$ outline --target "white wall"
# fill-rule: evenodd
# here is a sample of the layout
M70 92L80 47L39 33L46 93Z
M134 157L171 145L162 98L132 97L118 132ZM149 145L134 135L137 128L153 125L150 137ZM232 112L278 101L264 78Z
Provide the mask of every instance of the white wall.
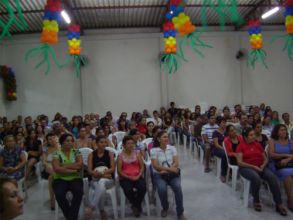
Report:
M37 116L40 112L51 116L58 111L69 116L82 113L97 112L103 114L109 109L116 115L123 111L129 112L140 111L146 108L150 110L156 109L173 101L180 105L193 108L196 103L203 102L221 107L225 104L232 105L237 103L250 104L258 104L263 101L281 112L286 111L293 113L293 104L291 100L293 76L292 71L293 64L281 50L282 41L271 45L269 41L272 35L280 34L277 32L264 32L265 46L269 56L267 60L269 66L268 70L257 64L256 70L252 70L246 67L245 61L236 61L235 56L239 48L248 48L249 39L246 32L227 32L223 33L217 32L206 33L201 36L203 40L214 47L213 49L204 49L205 58L203 59L194 54L190 49L186 49L186 56L189 60L188 64L183 62L180 69L176 74L170 75L159 68L158 55L164 45L160 33L132 33L122 34L86 32L82 39L84 52L90 59L90 63L88 67L82 69L82 75L78 80L75 76L74 69L72 65L61 70L54 67L48 76L44 76L44 69L34 70L36 59L31 60L27 65L24 61L25 52L29 49L38 45L38 35L26 35L24 39L17 36L11 41L5 43L5 57L7 64L15 68L18 85L18 101L6 106L8 117L14 117L18 114ZM55 47L58 55L63 61L67 50L66 38L60 37L60 43Z
M6 105L5 99L4 86L3 79L0 78L0 116L6 116L6 107L5 103ZM5 65L5 61L3 45L0 42L0 65Z

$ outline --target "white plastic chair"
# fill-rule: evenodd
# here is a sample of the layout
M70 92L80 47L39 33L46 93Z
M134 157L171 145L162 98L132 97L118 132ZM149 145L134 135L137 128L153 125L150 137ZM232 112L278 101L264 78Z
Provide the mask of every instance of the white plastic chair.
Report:
M120 142L119 142L117 146L117 151L119 155L123 150L123 145L122 141Z
M117 150L112 147L107 147L104 149L114 154L114 157L116 161L117 159L119 154Z
M216 155L215 157L216 161L215 159L216 163L216 174L217 178L220 178L221 174L221 162L222 162L221 158L217 157Z
M118 145L121 141L122 142L123 139L126 134L126 132L125 132L120 131L116 132L113 134L116 138Z
M148 145L153 141L153 138L147 138L145 139L140 143L145 147L146 151L148 149Z
M249 203L250 188L251 182L243 177L241 176L240 176L243 183L243 202L245 207L248 207Z
M18 186L20 186L20 189L21 193L25 193L23 195L24 198L27 198L27 191L25 177L26 176L22 177L19 181L18 179ZM28 159L28 153L25 151L23 151L25 157L26 163ZM26 173L27 165L27 163L24 168L24 174Z
M125 217L125 211L126 197L122 188L123 187L119 187L120 189L120 204L121 218L124 219ZM146 210L147 216L150 216L150 205L149 200L148 193L146 193L144 199L146 207Z
M230 162L226 149L225 144L223 141L223 146L225 153L228 166L227 175L227 181L228 181L230 169L232 170L232 187L233 191L236 191L237 178L238 174L239 167L236 165L231 165Z

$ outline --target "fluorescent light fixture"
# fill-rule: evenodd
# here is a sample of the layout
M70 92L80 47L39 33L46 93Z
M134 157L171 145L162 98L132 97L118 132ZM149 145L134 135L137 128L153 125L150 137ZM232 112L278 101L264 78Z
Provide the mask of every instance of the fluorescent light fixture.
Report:
M275 7L265 13L260 17L263 19L265 19L269 17L279 11L281 9L279 7Z
M71 22L70 16L68 14L64 9L63 11L62 9L61 14L63 18L67 24L70 24Z

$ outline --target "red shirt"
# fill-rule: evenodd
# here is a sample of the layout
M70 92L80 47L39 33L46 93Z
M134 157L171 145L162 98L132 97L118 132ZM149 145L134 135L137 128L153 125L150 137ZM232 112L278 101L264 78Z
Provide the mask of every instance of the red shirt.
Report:
M237 151L234 152L232 145L233 145L231 139L227 136L224 140L225 150L226 148L227 155L231 157L235 155L233 154ZM237 139L239 144L237 145L236 150L240 144L243 140L242 136L241 135L237 135Z
M257 142L256 141L249 144L244 141L237 147L236 153L242 153L243 162L256 166L260 167L263 163L264 162L263 155L264 151L261 145Z
M146 134L147 132L147 126L146 125L142 125L140 123L137 127L138 131L142 134Z

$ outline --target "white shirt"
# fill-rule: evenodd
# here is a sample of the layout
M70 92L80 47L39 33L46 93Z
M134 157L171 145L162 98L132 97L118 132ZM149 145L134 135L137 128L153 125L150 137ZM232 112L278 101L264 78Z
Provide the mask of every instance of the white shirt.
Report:
M151 159L155 159L158 161L159 165L164 167L168 167L172 166L173 162L173 157L176 156L177 156L177 151L175 147L168 144L164 152L160 147L152 148L151 151ZM159 172L155 170L154 168L154 172Z

